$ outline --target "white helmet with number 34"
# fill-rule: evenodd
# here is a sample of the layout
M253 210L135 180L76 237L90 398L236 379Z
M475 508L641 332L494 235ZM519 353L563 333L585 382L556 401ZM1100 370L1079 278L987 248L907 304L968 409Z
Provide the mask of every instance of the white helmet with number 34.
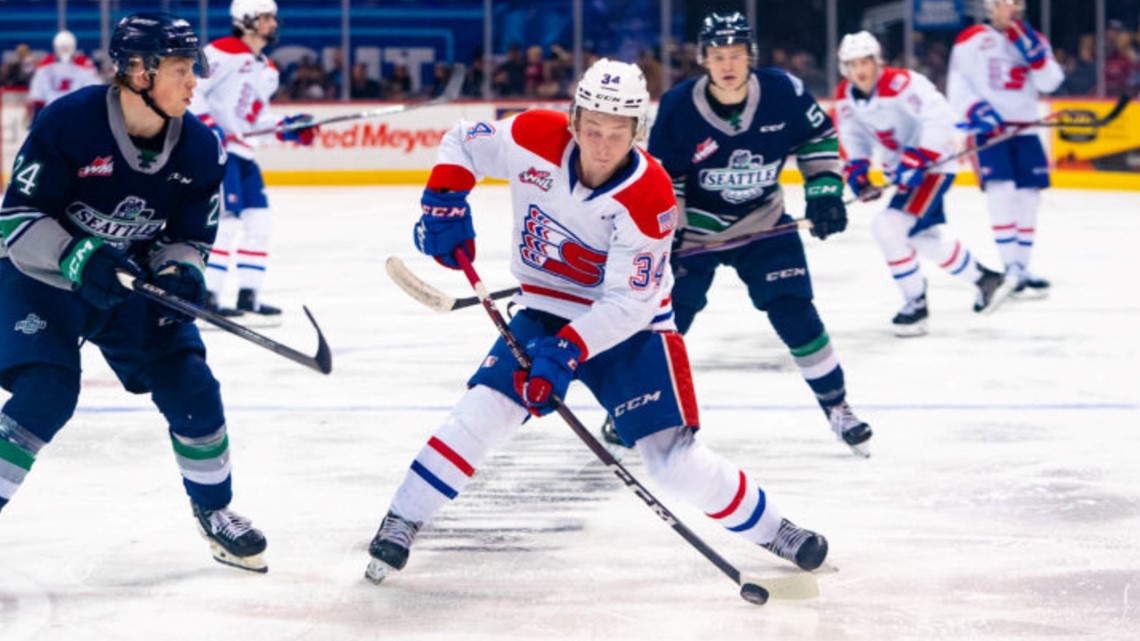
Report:
M596 62L584 73L577 86L573 103L571 107L571 123L575 121L578 110L585 110L634 118L636 124L634 133L635 140L644 138L647 127L650 98L643 73L636 65L602 58Z

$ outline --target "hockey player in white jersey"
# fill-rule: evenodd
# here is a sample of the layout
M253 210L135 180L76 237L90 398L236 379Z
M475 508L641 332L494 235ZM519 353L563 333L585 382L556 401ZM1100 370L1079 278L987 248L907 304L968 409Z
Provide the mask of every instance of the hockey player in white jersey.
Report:
M867 30L845 36L838 49L840 70L845 79L838 86L836 97L836 120L840 141L848 159L844 169L850 189L863 201L879 198L882 188L872 185L869 175L873 153L877 147L886 173L898 188L887 207L873 219L872 231L892 275L904 298L904 305L891 322L899 336L917 336L927 333L927 282L920 270L919 257L933 262L947 272L977 287L974 311L987 313L995 309L1017 284L1006 280L1002 274L978 264L973 253L958 240L944 233L943 196L953 183L955 163L926 168L954 152L954 117L948 103L928 78L915 71L883 66L880 43Z
M29 123L46 106L61 97L84 87L103 83L92 60L86 56L77 52L77 40L72 32L64 30L57 33L53 39L53 54L49 54L37 65L30 82L28 94Z
M948 97L958 117L966 121L959 125L973 133L971 143L977 146L1001 132L1007 122L1030 122L1038 120L1038 96L1056 91L1063 80L1063 72L1044 36L1024 21L1024 0L984 0L990 23L971 26L961 33L951 51L947 88ZM978 153L976 171L985 194L998 254L1005 263L1007 275L1017 280L1015 297L1044 297L1049 287L1049 281L1030 273L1029 264L1035 239L1041 190L1050 186L1049 167L1040 138L1032 130Z
M528 371L520 370L503 338L498 339L468 383L468 390L413 461L369 547L368 578L376 582L404 567L418 531L465 488L478 468L533 415L549 414L575 378L585 384L614 419L617 431L638 449L648 475L664 490L695 505L721 525L808 571L819 567L827 556L826 538L785 520L757 482L697 440L698 412L683 339L675 330L670 300L673 279L668 264L678 212L669 177L654 159L633 144L645 132L649 101L644 78L635 65L602 59L590 67L578 84L570 113L533 109L506 120L460 123L446 134L421 202L423 214L413 236L418 249L446 266L457 268L456 252L475 256L475 236L467 196L480 177L508 179L513 213L511 272L520 281L519 308L509 325L533 363Z
M190 109L222 138L229 156L225 181L225 207L207 269L208 307L229 316L247 312L270 316L278 315L282 310L259 301L268 264L271 218L260 168L254 159L258 138L243 138L244 134L262 128L312 121L311 115L300 114L284 118L269 112L270 99L279 87L279 73L271 59L264 52L264 48L275 43L278 37L277 7L274 0L232 0L233 35L213 41L205 50L210 66L210 77L199 83ZM308 146L314 142L319 126L286 129L277 134L278 139ZM238 290L236 310L222 306L220 299L230 270L236 271Z

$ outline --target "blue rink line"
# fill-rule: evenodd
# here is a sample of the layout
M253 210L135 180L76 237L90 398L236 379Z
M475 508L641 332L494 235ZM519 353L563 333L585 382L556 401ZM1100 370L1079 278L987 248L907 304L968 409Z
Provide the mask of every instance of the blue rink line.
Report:
M1140 411L1140 403L1074 403L958 403L860 404L858 410L868 412L919 411L961 411L966 412L989 411L1038 412L1063 411ZM338 413L342 414L363 413L443 412L451 410L451 405L422 405L378 404L374 405L338 405L316 406L274 405L231 405L226 407L227 414L244 413L278 414L283 413ZM711 405L700 405L700 412L783 412L820 411L816 405ZM79 407L77 413L102 414L158 412L152 405L135 406ZM574 412L598 412L601 408L597 406L575 406L570 407Z

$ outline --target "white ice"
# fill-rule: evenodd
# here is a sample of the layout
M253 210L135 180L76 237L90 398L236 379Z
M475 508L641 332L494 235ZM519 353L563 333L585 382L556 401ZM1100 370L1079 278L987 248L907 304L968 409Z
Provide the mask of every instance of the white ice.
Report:
M276 215L273 261L263 299L288 309L286 324L264 333L308 353L316 346L300 306L310 305L334 349L334 373L326 378L226 333L206 332L210 360L224 389L235 468L235 509L253 519L269 538L268 575L247 573L215 563L195 530L161 417L146 399L123 392L94 349L84 348L84 386L79 412L41 457L0 520L0 641L302 640L703 639L1135 639L1140 631L1140 305L1137 295L1138 194L1056 190L1046 193L1033 268L1055 284L1047 301L1012 301L990 317L973 314L971 288L927 266L932 333L917 339L895 339L887 325L901 302L869 233L872 205L853 208L851 230L826 241L806 240L819 308L846 372L850 401L875 430L872 459L857 459L835 440L789 356L731 271L721 271L709 306L688 336L706 441L759 479L787 516L828 536L837 573L818 576L818 597L753 606L738 598L737 588L617 482L556 416L536 421L481 469L474 484L423 531L405 571L376 586L363 580L367 545L410 461L446 413L497 333L478 307L440 315L419 306L387 280L382 262L398 254L422 277L454 295L471 294L463 277L415 254L411 239L418 188L271 188ZM509 287L506 189L487 185L472 196L479 237L477 265L490 288ZM663 494L659 497L709 544L746 572L770 579L787 575L789 565L707 522L702 515ZM947 199L952 226L991 266L997 262L981 197L975 188L957 188ZM603 415L583 387L569 394L572 409L592 427ZM645 472L633 453L625 461L635 476ZM799 213L798 187L791 187L789 207Z

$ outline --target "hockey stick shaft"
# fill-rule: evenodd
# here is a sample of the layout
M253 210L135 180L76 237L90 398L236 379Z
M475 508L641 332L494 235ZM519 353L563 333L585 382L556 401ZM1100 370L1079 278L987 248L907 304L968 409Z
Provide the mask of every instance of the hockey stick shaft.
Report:
M398 257L392 256L387 259L385 267L389 276L397 285L414 299L437 312L447 312L480 304L480 299L476 296L458 298L449 295L430 285L412 273ZM518 292L518 288L510 288L490 292L490 298L497 300L510 297Z
M1112 108L1105 116L1086 120L1065 120L1066 115L1073 118L1086 118L1087 112L1069 109L1060 110L1039 121L1032 122L1018 121L1007 121L1007 125L1018 127L1085 128L1097 128L1106 126L1115 120L1126 108L1131 98L1128 94L1123 94L1117 99Z
M777 225L769 229L717 242L687 248L674 252L675 257L680 258L736 248L760 239L785 235L791 233L795 233L803 229L810 229L812 225L809 219L801 218L789 223Z
M309 309L304 307L304 312L315 329L318 337L318 350L315 356L307 355L192 303L167 292L163 289L125 272L119 272L118 277L123 286L158 304L209 323L223 330L260 346L299 364L324 374L330 374L332 366L331 351L321 331Z
M393 105L360 111L355 113L338 115L315 121L306 122L302 121L255 130L238 136L234 136L235 139L253 137L348 121L373 118L392 115L423 108L446 104L458 98L461 91L465 76L465 65L457 62L453 67L452 75L440 96L429 100L405 104Z
M741 574L738 569L702 540L676 517L609 452L592 435L589 431L557 395L552 395L555 410L571 429L601 461L614 474L663 521L670 525L680 536L738 585L742 584ZM461 248L455 250L454 255L484 308L515 358L523 369L529 369L531 365L530 359L498 309L465 252ZM765 600L769 593L761 586L755 586L763 590Z

